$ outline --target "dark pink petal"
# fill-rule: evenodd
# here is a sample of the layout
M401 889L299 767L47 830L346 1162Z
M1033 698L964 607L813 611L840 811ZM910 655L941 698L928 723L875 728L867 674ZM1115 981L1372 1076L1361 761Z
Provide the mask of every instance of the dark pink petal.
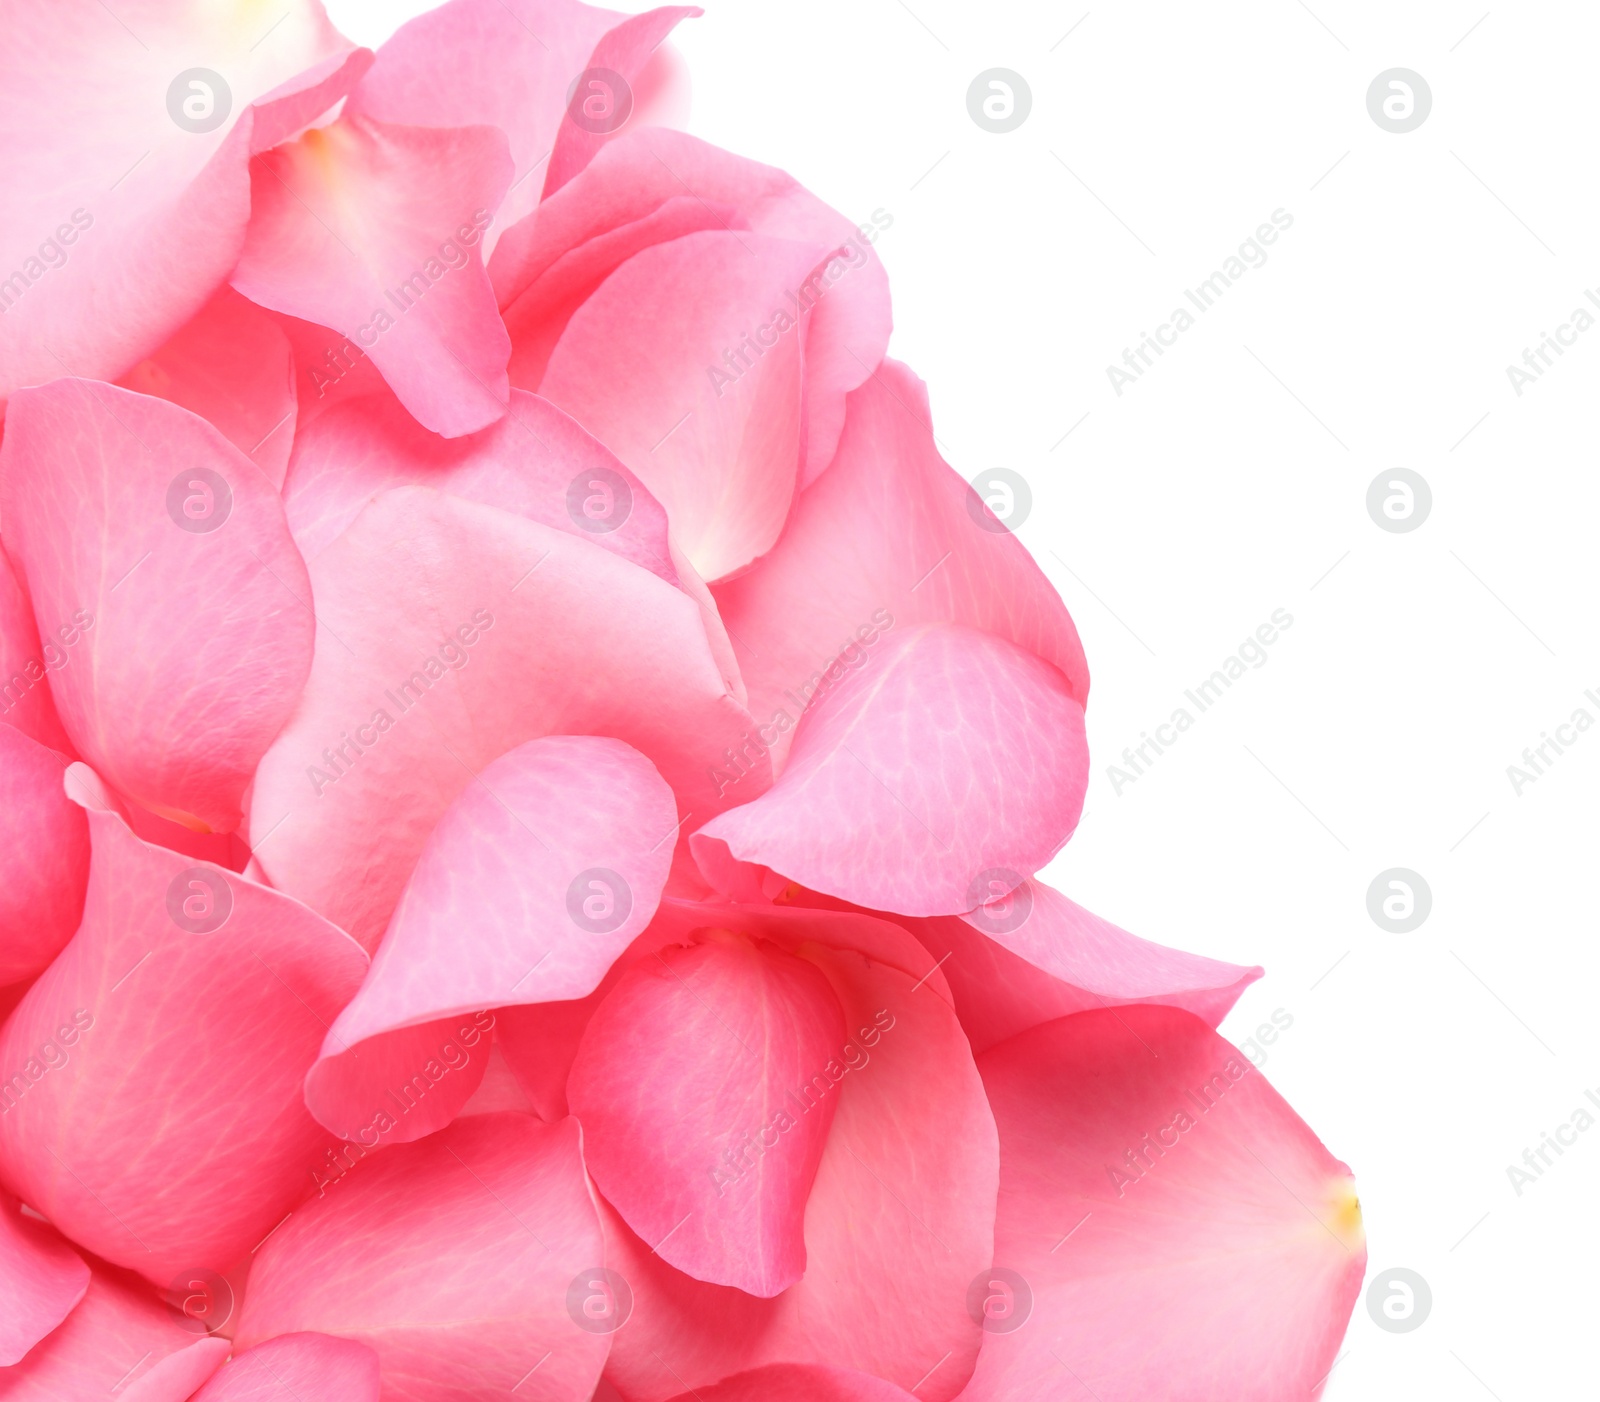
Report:
M294 435L296 402L290 344L273 317L224 285L189 323L119 380L125 388L171 401L206 419L261 470L274 487L282 487Z
M447 1124L470 1096L486 1064L488 1047L461 1046L461 1024L470 1029L473 1010L581 997L593 991L617 957L650 921L668 872L678 822L672 793L647 759L618 740L596 737L552 736L529 741L492 762L454 801L428 839L361 990L329 1029L319 1060L307 1076L306 1098L313 1115L337 1134L369 1144L410 1141Z
M363 1342L304 1332L281 1335L234 1356L195 1396L192 1402L378 1402L380 1391L378 1355Z
M1031 1395L1092 1396L1111 1402L1173 1395L1174 1379L1206 1380L1195 1394L1261 1402L1317 1396L1334 1360L1363 1276L1367 1250L1350 1174L1237 1050L1187 1013L1167 1008L1134 1006L1075 1015L1034 1029L986 1053L980 1065L1001 1136L1001 1178L992 1283L980 1284L977 1302L990 1320L968 1398L981 1402Z
M489 269L514 342L512 382L537 386L553 346L571 315L619 265L643 248L699 230L742 230L814 244L840 253L818 282L807 337L807 443L800 485L810 484L832 458L845 420L845 395L862 383L884 355L891 323L887 276L871 244L887 223L858 229L780 170L734 155L681 132L650 127L626 133L604 147L583 172L546 200L537 214L510 227L495 248Z
M83 811L66 797L62 781L68 760L10 726L0 724L0 987L35 975L43 970L73 935L81 915L89 867L89 834Z
M225 1339L208 1337L181 1324L176 1313L161 1302L147 1284L123 1272L102 1267L94 1270L83 1298L61 1326L42 1341L16 1367L0 1368L0 1402L87 1402L91 1399L114 1398L118 1402L186 1402L226 1359L230 1348Z
M572 1110L585 1127L586 1162L601 1192L662 1259L693 1277L771 1298L805 1274L804 1213L839 1098L812 1090L809 1104L798 1097L819 1075L827 1092L826 1067L840 1065L847 1034L839 1004L822 972L802 959L726 931L710 931L689 948L671 948L633 966L597 1010L586 1030L566 1090Z
M248 157L314 119L346 93L371 59L335 33L317 0L290 0L269 16L256 6L179 7L160 0L123 0L112 12L94 0L69 0L43 8L21 0L7 0L0 12L6 42L0 58L0 187L7 191L0 231L0 400L17 388L71 374L109 380L125 373L198 313L237 259L250 210Z
M584 70L608 66L629 82L655 47L681 16L701 13L698 9L671 8L631 17L568 0L454 0L405 23L380 49L374 66L351 99L349 109L388 122L437 127L495 125L508 135L516 175L496 223L502 228L534 210L547 183L547 166L566 120L569 90ZM595 53L611 30L618 30L618 40Z
M329 1023L358 987L367 965L362 951L340 931L285 895L135 838L117 814L91 809L92 860L82 926L63 952L34 984L0 1032L0 1066L15 1074L0 1089L0 1178L79 1244L166 1287L183 1270L225 1270L252 1249L311 1186L327 1136L305 1110L299 1086ZM162 1112L152 1120L151 1097L159 1097Z
M966 915L919 922L917 933L948 978L964 1028L976 1054L1040 1023L1090 1009L1132 1003L1158 1003L1183 1009L1215 1028L1244 991L1262 972L1156 944L1126 932L1086 910L1035 878Z
M378 1352L386 1395L423 1402L584 1402L595 1388L612 1336L579 1327L583 1314L568 1302L587 1293L586 1281L605 1267L604 1244L585 1177L576 1120L548 1127L524 1115L498 1114L464 1118L437 1135L367 1157L298 1212L262 1247L252 1271L237 1341L243 1348L280 1334L310 1329L366 1343Z
M739 1374L691 1393L683 1393L671 1402L767 1402L915 1402L911 1393L881 1379L847 1369L813 1365L775 1365Z
M70 743L56 713L48 681L48 671L62 664L66 655L53 635L48 649L42 646L29 602L6 551L0 547L0 689L0 720L52 749L70 750Z
M676 584L665 511L621 461L565 413L537 396L514 389L506 416L476 434L447 440L422 428L396 400L378 395L348 402L323 414L298 435L284 495L289 525L304 556L311 560L343 532L376 492L402 485L426 486L506 510L581 536Z
M0 505L8 544L43 635L55 638L65 661L49 671L54 700L74 745L119 791L159 814L203 830L228 831L239 824L241 797L263 753L293 709L310 665L313 626L308 579L271 482L212 426L176 404L91 381L64 380L13 395L0 456Z
M577 175L626 123L635 99L631 82L642 74L653 53L682 18L701 16L704 12L696 6L669 6L629 16L601 37L568 100L556 134L544 186L545 197ZM622 78L622 84L616 84L612 75Z
M671 1268L614 1215L605 1219L615 1267L633 1287L634 1316L616 1338L608 1372L629 1402L659 1402L744 1370L780 1362L858 1368L936 1402L954 1397L972 1369L982 1332L965 1307L969 1283L993 1258L993 1213L998 1171L996 1135L968 1047L931 963L902 929L863 916L772 908L748 914L726 907L711 919L780 941L822 970L844 1010L847 1038L838 1066L817 1068L837 1097L835 1116L805 1213L806 1275L773 1300L698 1281ZM878 953L870 957L832 943L864 932ZM879 960L898 943L902 952L891 961ZM916 979L898 964L926 969Z
M905 366L890 361L850 396L848 418L837 455L817 483L802 494L779 544L747 574L715 587L719 605L730 629L757 719L769 725L786 713L792 726L809 698L883 648L884 636L930 623L957 622L1003 637L1058 667L1079 705L1086 705L1090 678L1077 632L1060 598L1020 542L985 511L974 491L940 458L931 435L925 387ZM775 764L787 753L792 730L776 732Z
M67 1242L50 1227L23 1214L14 1198L0 1190L0 1381L11 1366L19 1362L40 1340L57 1328L83 1297L89 1284L90 1270Z
M674 539L705 578L713 581L746 566L773 546L787 516L805 454L805 357L809 310L799 289L829 253L823 246L745 232L698 232L645 249L624 263L568 321L539 386L540 393L570 413L635 471L667 510ZM765 344L746 351L744 341L761 330Z
M685 825L724 804L710 771L751 725L720 673L695 602L676 588L585 540L480 504L411 486L383 493L312 566L319 621L316 658L299 711L261 763L253 793L251 836L257 859L273 884L298 896L374 948L427 837L451 803L491 761L527 740L550 734L611 734L641 752L671 785Z
M363 350L419 422L451 437L484 428L505 413L509 385L504 371L510 348L481 259L481 236L511 179L511 164L503 134L487 126L441 129L394 125L348 115L255 158L251 164L252 215L245 246L231 277L232 285L261 306L333 328ZM331 366L323 382L338 378Z
M1005 872L1007 887L1044 865L1070 836L1082 806L1088 760L1081 708L1059 670L997 636L951 625L898 632L880 644L866 664L815 697L800 723L786 769L768 793L705 824L690 841L707 878L725 892L738 890L753 865L859 906L914 915L955 914L971 909L991 894L987 873Z

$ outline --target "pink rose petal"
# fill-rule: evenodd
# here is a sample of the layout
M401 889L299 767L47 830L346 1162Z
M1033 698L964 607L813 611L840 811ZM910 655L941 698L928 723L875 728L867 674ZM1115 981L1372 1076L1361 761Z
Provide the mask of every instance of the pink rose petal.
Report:
M815 697L800 723L785 772L767 793L706 823L690 841L707 879L730 893L757 866L857 905L915 915L956 914L981 904L997 871L1011 887L1048 861L1073 832L1083 801L1088 761L1081 708L1058 669L994 635L951 624L895 633L861 666ZM745 781L724 771L732 795Z
M884 638L928 623L957 622L1003 637L1058 667L1079 705L1087 704L1089 675L1077 632L1058 595L1019 541L985 512L975 493L940 457L931 436L925 387L906 367L890 361L848 398L848 418L837 455L821 478L801 496L778 546L746 574L715 586L718 603L732 633L757 720L769 725L781 711L796 721L810 695L882 647ZM775 730L774 761L780 768L794 733Z
M488 126L442 129L392 125L347 114L251 161L252 214L245 246L231 277L233 286L260 305L336 329L368 356L412 414L429 429L453 437L483 428L504 415L509 387L504 370L510 348L481 259L480 238L512 177L504 134ZM341 373L330 367L324 383Z
M587 1163L601 1192L663 1260L699 1280L737 1287L756 1297L773 1297L805 1275L804 1212L838 1102L827 1079L827 1067L841 1058L847 1035L842 1014L825 976L804 960L726 931L708 931L690 948L673 948L632 966L589 1021L566 1089L570 1105L585 1128Z
M0 1368L0 1402L87 1402L91 1399L114 1398L119 1402L186 1402L226 1359L230 1348L224 1338L210 1338L185 1326L145 1283L121 1271L98 1266L93 1272L82 1300L61 1325L14 1367Z
M775 1365L739 1374L691 1393L683 1393L671 1402L758 1402L914 1402L913 1395L892 1384L866 1374L846 1369L813 1365Z
M0 12L6 43L0 58L0 187L8 191L0 231L0 401L18 387L71 375L113 380L157 349L202 308L238 257L250 211L248 158L328 110L356 82L371 57L338 36L316 0L289 0L269 17L253 6L177 6L158 0L121 0L113 14L95 0L68 0L45 7L9 0Z
M772 547L787 517L805 454L805 364L808 309L799 289L829 253L822 245L721 230L695 233L644 249L626 262L573 314L551 356L538 391L578 420L638 474L668 512L674 538L703 576L712 581L744 567ZM743 348L753 326L767 329L757 349Z
M425 430L393 399L377 396L346 403L321 415L297 437L284 496L289 525L305 558L314 558L346 529L376 492L402 485L427 486L509 511L578 535L676 584L664 509L616 457L559 408L536 396L514 389L506 416L477 433L449 440Z
M246 1348L279 1334L312 1329L368 1344L378 1353L387 1395L423 1402L582 1402L591 1396L613 1336L582 1327L568 1302L604 1264L604 1245L585 1179L576 1120L551 1127L517 1114L469 1117L420 1142L388 1149L361 1161L321 1197L301 1208L261 1249L253 1268L236 1342Z
M491 763L448 809L426 843L361 990L328 1030L321 1057L306 1078L306 1099L313 1114L337 1134L366 1143L408 1141L446 1125L470 1096L486 1064L488 1047L461 1046L461 1023L471 1028L470 1013L504 1005L580 998L594 990L616 958L651 920L670 862L677 817L671 791L645 758L613 738L560 736L529 741Z
M250 833L257 857L272 884L299 897L373 949L432 828L452 802L493 759L529 739L551 734L610 734L643 753L672 787L684 824L723 805L709 771L751 724L719 673L695 601L656 577L571 534L423 488L401 488L382 494L312 566L319 621L316 658L299 711L261 763L254 790Z
M62 784L67 758L33 741L12 726L0 725L0 987L41 973L72 936L81 917L89 867L89 833L83 810L67 798Z
M55 703L75 747L115 788L149 809L202 830L229 831L239 823L241 798L262 755L291 712L310 665L313 626L309 580L288 530L277 493L255 465L203 420L174 404L93 381L65 380L13 395L0 457L0 504L8 548L29 593L42 635L56 637L66 661L48 672Z
M978 1402L1038 1394L1038 1389L1121 1402L1174 1392L1264 1402L1318 1395L1334 1360L1365 1271L1366 1249L1350 1175L1238 1050L1186 1013L1168 1008L1135 1006L1083 1013L1038 1027L986 1053L980 1064L1001 1137L1001 1177L992 1284L979 1283L977 1301L988 1322L976 1375L963 1397Z
M84 1247L167 1287L181 1271L226 1269L258 1243L312 1184L327 1136L305 1110L299 1086L328 1024L356 990L367 968L364 953L342 933L288 896L136 839L114 812L89 811L92 857L82 926L63 952L31 988L0 1032L0 1068L7 1077L0 1126L0 1179Z
M169 400L207 420L256 465L275 488L282 486L295 430L296 400L290 344L273 317L224 285L190 322L118 381L128 389Z
M14 1198L0 1190L0 1379L43 1338L55 1330L78 1304L89 1285L90 1270L60 1235L48 1226L23 1214Z
M192 1402L380 1402L379 1356L363 1342L304 1332L281 1335L234 1356L195 1396Z
M42 645L28 599L7 552L0 547L0 689L0 720L52 749L67 751L71 745L60 723L50 693L48 671L63 664L67 655L56 636L51 636L48 647ZM73 625L66 635L75 639L81 631Z

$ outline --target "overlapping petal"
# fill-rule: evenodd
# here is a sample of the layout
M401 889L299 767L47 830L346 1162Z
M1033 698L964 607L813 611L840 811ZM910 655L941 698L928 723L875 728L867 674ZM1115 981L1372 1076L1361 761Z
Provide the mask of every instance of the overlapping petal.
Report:
M222 286L193 319L118 381L126 388L172 401L208 421L260 469L274 487L282 487L294 436L297 403L291 346L276 320L227 286Z
M345 337L349 356L314 378L320 391L342 375L349 360L367 356L411 413L428 428L450 437L479 430L505 414L509 385L504 371L510 348L482 262L481 237L513 176L504 134L491 127L434 128L394 125L349 113L251 161L252 212L247 239L230 279L234 287L262 306L335 329Z
M962 1024L976 1054L1039 1024L1089 1009L1133 1003L1155 1003L1181 1008L1215 1029L1243 992L1263 972L1156 944L1120 929L1034 878L996 896L965 916L934 918L914 926L949 981Z
M284 496L289 525L305 558L315 557L342 533L376 492L402 485L427 486L522 515L557 529L576 533L673 583L679 583L673 564L665 511L621 461L566 414L538 396L513 389L505 417L476 434L448 440L426 430L395 401L378 395L345 403L320 416L298 436Z
M764 1402L910 1402L912 1394L879 1378L852 1370L814 1365L775 1365L739 1374L692 1393L683 1393L671 1402Z
M187 1326L145 1283L122 1271L99 1266L94 1269L83 1298L62 1323L14 1367L0 1367L0 1402L78 1402L92 1398L115 1397L121 1402L186 1402L228 1357L229 1343Z
M487 1063L488 1046L459 1045L474 1012L512 1004L577 999L593 991L622 950L649 924L670 865L677 816L671 791L646 758L615 739L563 736L529 741L491 763L448 809L426 843L361 991L332 1025L306 1084L307 1104L320 1121L344 1137L367 1143L408 1141L448 1124L475 1089Z
M699 230L742 230L811 244L833 252L817 278L802 285L811 304L807 343L807 435L799 483L809 485L835 454L845 417L845 395L864 381L883 357L891 328L887 276L872 244L893 220L880 209L871 225L855 226L784 173L667 128L626 131L601 150L585 170L548 198L537 214L510 227L496 246L489 270L513 337L512 382L537 386L552 349L574 312L618 267L640 250ZM738 367L719 363L722 374Z
M13 395L0 454L0 511L9 551L29 594L42 636L57 638L64 662L48 671L54 701L73 744L119 791L155 812L201 830L230 831L241 819L241 798L262 755L293 709L310 666L313 626L309 582L270 481L211 425L176 404L91 381L63 380Z
M806 452L805 361L810 304L802 288L830 251L820 244L719 230L694 233L644 249L618 268L567 322L538 386L540 393L571 414L635 471L667 509L674 537L702 575L712 582L743 567L772 547L787 517Z
M75 933L82 911L89 866L89 834L83 811L66 797L62 778L68 762L61 754L37 743L12 726L0 725L0 987L38 974Z
M48 1334L57 1328L83 1297L89 1285L90 1270L57 1231L23 1213L15 1199L0 1190L0 1379Z
M954 624L896 632L862 667L813 697L799 724L786 770L767 793L712 820L692 836L692 848L709 880L722 891L758 892L764 869L860 906L914 915L961 914L991 897L993 873L1003 873L1006 890L1045 864L1071 835L1082 806L1088 760L1081 707L1060 670L996 636ZM744 784L736 772L724 776L732 793Z
M1117 1402L1170 1393L1177 1378L1193 1393L1262 1402L1319 1395L1362 1280L1367 1252L1349 1174L1238 1050L1177 1009L1135 1006L1079 1014L1034 1029L991 1050L979 1062L1001 1136L1001 1174L993 1276L975 1295L987 1325L977 1371L964 1397L976 1402L1081 1394Z
M65 637L76 642L82 631L74 624L42 644L30 604L6 550L0 546L0 690L0 720L49 747L65 752L71 745L57 715L50 691L48 672L64 664L68 656L61 643Z
M243 1306L237 1341L245 1349L279 1334L311 1330L365 1343L379 1355L385 1394L421 1402L495 1402L511 1395L539 1402L582 1402L591 1395L607 1355L612 1335L584 1327L581 1305L590 1278L605 1268L604 1245L584 1174L577 1121L545 1126L528 1116L502 1113L464 1118L437 1135L364 1158L322 1196L303 1207L260 1249Z
M336 34L317 0L290 0L271 15L254 6L126 0L113 10L89 0L44 6L9 0L0 12L6 43L0 58L0 186L7 191L0 242L0 401L17 388L69 374L111 380L127 372L199 312L239 256L250 211L249 158L318 117L350 90L371 57Z
M84 1247L165 1287L185 1270L224 1271L246 1255L311 1186L328 1136L304 1109L300 1086L329 1022L355 992L366 970L365 955L348 937L291 898L230 872L139 841L114 812L89 811L92 855L82 926L63 952L33 985L1 1030L0 1180Z
M726 805L710 772L751 723L721 675L695 602L680 590L589 542L498 510L421 488L401 488L382 494L311 567L319 621L315 660L300 709L261 763L254 789L250 828L257 859L272 883L305 901L374 948L428 835L450 804L492 760L527 740L550 734L610 734L644 754L671 786L685 825Z
M888 361L848 399L848 418L837 454L820 479L801 496L779 544L749 572L714 588L730 630L755 713L780 768L793 734L778 721L796 721L810 697L861 666L889 632L950 621L995 634L1055 665L1080 706L1087 703L1090 676L1076 629L1058 595L1018 539L985 510L976 493L941 459L932 436L925 386L905 366Z
M838 1059L800 1092L802 1102L837 1096L834 1119L805 1213L806 1274L773 1300L695 1280L668 1265L613 1214L605 1218L615 1266L633 1289L634 1315L617 1336L607 1373L630 1402L655 1402L767 1364L798 1363L854 1368L941 1401L956 1395L972 1368L982 1331L966 1309L968 1283L992 1261L993 1216L998 1167L995 1131L969 1052L937 971L907 932L882 920L835 912L712 907L699 918L765 938L807 959L826 976L843 1010L848 1039ZM693 924L692 907L672 905L673 919Z
M662 1259L691 1276L771 1298L805 1274L804 1213L839 1098L809 1089L810 1104L800 1095L846 1055L847 1028L827 979L814 965L766 943L756 944L730 931L709 931L693 945L660 952L630 969L597 1010L585 1031L567 1086L569 1104L586 1129L586 1161L603 1195ZM640 1143L653 1146L647 1160L637 1153Z
M353 1340L306 1332L280 1335L243 1352L229 1361L195 1396L192 1402L380 1402L380 1380L377 1354L368 1346Z

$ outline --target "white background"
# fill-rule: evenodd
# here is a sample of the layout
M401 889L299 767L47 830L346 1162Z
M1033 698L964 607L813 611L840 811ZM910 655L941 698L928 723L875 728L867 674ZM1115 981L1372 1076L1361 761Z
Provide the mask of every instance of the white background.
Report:
M1294 1023L1266 1053L1265 1073L1358 1175L1374 1273L1404 1265L1430 1282L1433 1312L1414 1333L1384 1333L1359 1303L1327 1397L1534 1399L1594 1392L1595 1307L1600 1298L1600 1124L1517 1197L1505 1171L1600 1089L1593 884L1600 726L1516 795L1505 769L1600 689L1593 606L1598 325L1518 397L1505 371L1600 286L1600 170L1594 154L1600 15L1578 0L1501 9L1454 3L1011 4L962 0L709 0L707 16L677 30L694 81L691 132L787 170L858 222L882 207L895 221L877 243L895 292L893 353L928 379L940 445L963 476L1007 466L1028 480L1035 503L1019 533L1063 594L1081 630L1095 679L1088 726L1096 766L1080 831L1046 876L1081 902L1143 936L1268 969L1223 1029L1239 1042L1278 1008ZM1295 620L1254 669L1120 795L1106 770L1280 607ZM1119 398L1105 371L1279 208L1293 227ZM1432 887L1432 914L1414 933L1390 934L1367 915L1367 886L1389 867L1414 868ZM1372 478L1399 466L1422 474L1434 494L1431 516L1407 535L1380 531L1364 505ZM968 117L966 88L989 67L1015 69L1032 88L1032 110L1020 129L994 136ZM1421 73L1434 101L1424 125L1397 136L1368 116L1368 84L1394 66ZM423 4L333 2L344 32L373 44Z

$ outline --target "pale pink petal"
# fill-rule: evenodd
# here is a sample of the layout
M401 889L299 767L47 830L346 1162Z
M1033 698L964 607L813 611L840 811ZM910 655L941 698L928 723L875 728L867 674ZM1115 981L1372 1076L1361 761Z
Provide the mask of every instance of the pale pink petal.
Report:
M526 742L488 765L447 810L424 847L361 990L329 1029L320 1058L306 1078L306 1100L314 1116L343 1137L368 1143L409 1141L446 1125L468 1099L486 1065L488 1044L478 1051L460 1045L456 1021L469 1025L473 1010L581 997L593 991L617 957L650 922L667 875L678 821L672 793L647 759L616 739L554 735ZM382 1129L380 1111L395 1123Z
M60 637L51 634L48 645L41 644L32 609L7 552L0 547L0 689L0 720L50 748L66 752L72 748L55 710L48 681L48 671L63 665L67 656ZM64 635L76 642L82 631L73 625Z
M504 415L509 388L505 368L510 348L481 259L480 239L512 176L504 134L486 126L442 129L392 125L349 114L251 161L252 216L244 249L230 277L234 287L262 306L336 329L365 353L416 419L447 437L477 431Z
M9 0L0 9L0 187L7 191L0 231L0 400L17 388L72 374L109 380L125 373L199 312L238 257L250 209L248 157L317 117L348 91L371 58L335 33L317 0L289 0L270 16L257 6L171 4L163 0L124 0L112 10L94 0L68 0L45 7Z
M571 317L550 358L538 391L577 419L636 472L667 510L674 539L705 579L715 580L744 567L772 547L787 517L805 452L806 279L829 255L822 246L749 233L709 231L646 248L624 263Z
M774 1365L738 1374L691 1393L683 1393L671 1402L842 1402L916 1402L912 1395L901 1388L870 1375L846 1369L815 1365Z
M195 1396L192 1402L380 1402L379 1356L367 1344L317 1333L303 1332L280 1335L234 1356Z
M849 931L878 927L886 939L895 927L861 916L768 908L749 929L795 940L794 950L825 973L844 1011L848 1039L837 1067L818 1068L837 1100L835 1117L805 1214L806 1275L773 1300L758 1299L735 1289L696 1281L667 1265L614 1214L605 1217L616 1268L632 1286L634 1316L617 1335L608 1372L629 1402L660 1402L743 1370L784 1362L848 1367L873 1374L935 1402L954 1397L972 1369L982 1331L965 1308L968 1284L993 1258L993 1215L998 1169L996 1134L965 1038L934 976L913 977L892 964L823 942ZM902 930L908 963L931 965ZM715 922L740 928L739 912L722 911Z
M742 230L809 243L838 252L817 282L807 342L807 443L800 484L810 484L833 457L845 418L845 395L863 382L883 357L891 327L887 275L871 245L893 218L880 209L873 225L856 227L781 171L732 154L678 131L647 129L627 132L603 148L584 171L546 200L537 215L514 224L495 247L489 270L513 339L512 383L538 385L551 351L572 314L618 266L643 248L699 230Z
M207 420L255 464L275 487L282 487L294 435L296 402L290 344L273 317L224 285L189 323L117 381L126 388L172 401Z
M312 631L309 580L289 533L277 493L256 467L204 420L168 402L90 381L66 380L13 395L0 457L0 503L9 547L43 633L60 639L66 662L49 672L54 700L74 745L118 790L156 812L202 830L227 831L238 825L242 795L261 756L292 710L310 666Z
M82 809L67 799L62 782L68 760L8 725L0 725L0 986L32 977L43 970L73 935L81 915L89 865L89 833Z
M97 1266L82 1299L63 1324L41 1342L17 1366L0 1368L0 1402L87 1402L91 1399L114 1398L119 1402L186 1402L225 1360L230 1349L225 1339L208 1337L185 1326L143 1281L121 1271Z
M366 956L341 932L287 896L135 838L117 814L91 809L92 860L82 926L67 947L32 987L0 1032L0 1065L13 1075L0 1089L0 1174L7 1186L83 1246L166 1287L181 1271L226 1269L252 1249L311 1186L328 1137L305 1110L299 1088L328 1024L365 974Z
M848 419L837 455L817 483L802 494L779 544L748 573L714 588L749 688L752 711L763 724L797 720L809 698L883 648L885 636L930 623L957 622L1003 637L1059 668L1074 699L1086 705L1090 678L1076 630L1058 595L1023 546L983 506L975 492L941 459L931 436L925 387L906 367L890 361L849 397ZM781 767L793 730L774 731L774 763Z
M253 1268L236 1341L245 1348L282 1333L313 1329L369 1344L379 1356L386 1395L414 1402L501 1402L514 1395L519 1402L584 1402L599 1378L612 1336L579 1326L584 1314L568 1302L586 1295L588 1279L605 1268L604 1244L585 1177L576 1120L549 1127L525 1115L499 1114L466 1118L428 1139L375 1153L299 1211L262 1247Z
M253 791L251 837L256 856L272 883L304 900L371 948L376 946L426 838L451 803L493 759L529 739L551 734L610 734L639 750L671 785L685 825L724 806L710 770L750 727L749 717L728 690L707 640L698 605L678 589L574 535L427 489L408 487L383 493L311 567L319 620L316 657L299 711L261 763Z
M90 1270L57 1231L22 1213L16 1200L0 1190L0 1378L44 1337L57 1328L82 1298L89 1284Z
M403 24L380 50L371 72L352 96L349 109L389 122L438 127L491 125L507 133L516 176L496 224L501 228L535 210L545 184L553 149L560 149L564 164L578 156L558 134L571 123L565 117L573 84L585 70L606 66L630 83L652 49L682 16L700 14L697 8L670 8L632 17L568 0L454 0ZM595 50L615 28L619 40Z
M402 485L428 486L580 535L674 583L678 582L671 558L665 511L621 461L561 410L537 396L514 389L506 416L476 434L448 440L425 430L392 398L373 396L341 404L320 416L297 437L284 496L289 525L305 558L314 558L346 529L376 492Z
M682 18L701 16L704 12L696 6L669 6L626 17L600 38L568 99L554 141L544 185L545 198L582 171L593 158L629 122L636 98L631 83L643 73L653 53Z
M815 697L800 724L784 773L766 794L708 822L690 840L707 878L724 891L738 890L754 866L860 906L915 915L955 914L969 910L991 895L990 874L1003 871L1010 887L1045 864L1071 835L1082 806L1088 760L1081 708L1059 670L996 636L951 624L897 632L863 657L864 664ZM729 773L729 794L737 794L745 781Z
M1100 918L1038 880L1031 879L962 917L937 917L917 924L916 931L949 980L963 1026L976 1054L1038 1024L1088 1009L1134 1003L1157 1003L1184 1009L1215 1029L1246 987L1264 972L1169 948L1137 937Z
M842 1056L847 1033L839 1006L824 975L802 959L725 931L708 931L692 947L669 949L631 968L588 1023L567 1087L571 1109L585 1127L587 1165L602 1193L662 1259L697 1279L737 1287L754 1296L772 1297L805 1274L804 1215L839 1097L811 1090L809 1105L797 1097L825 1070Z
M1081 1397L1123 1402L1175 1393L1263 1402L1318 1395L1333 1363L1362 1279L1367 1251L1350 1175L1242 1054L1187 1013L1165 1008L1134 1006L1079 1014L1036 1028L987 1052L980 1065L1001 1135L1001 1176L992 1281L975 1281L974 1305L987 1324L978 1369L964 1398L977 1402L1025 1397Z

